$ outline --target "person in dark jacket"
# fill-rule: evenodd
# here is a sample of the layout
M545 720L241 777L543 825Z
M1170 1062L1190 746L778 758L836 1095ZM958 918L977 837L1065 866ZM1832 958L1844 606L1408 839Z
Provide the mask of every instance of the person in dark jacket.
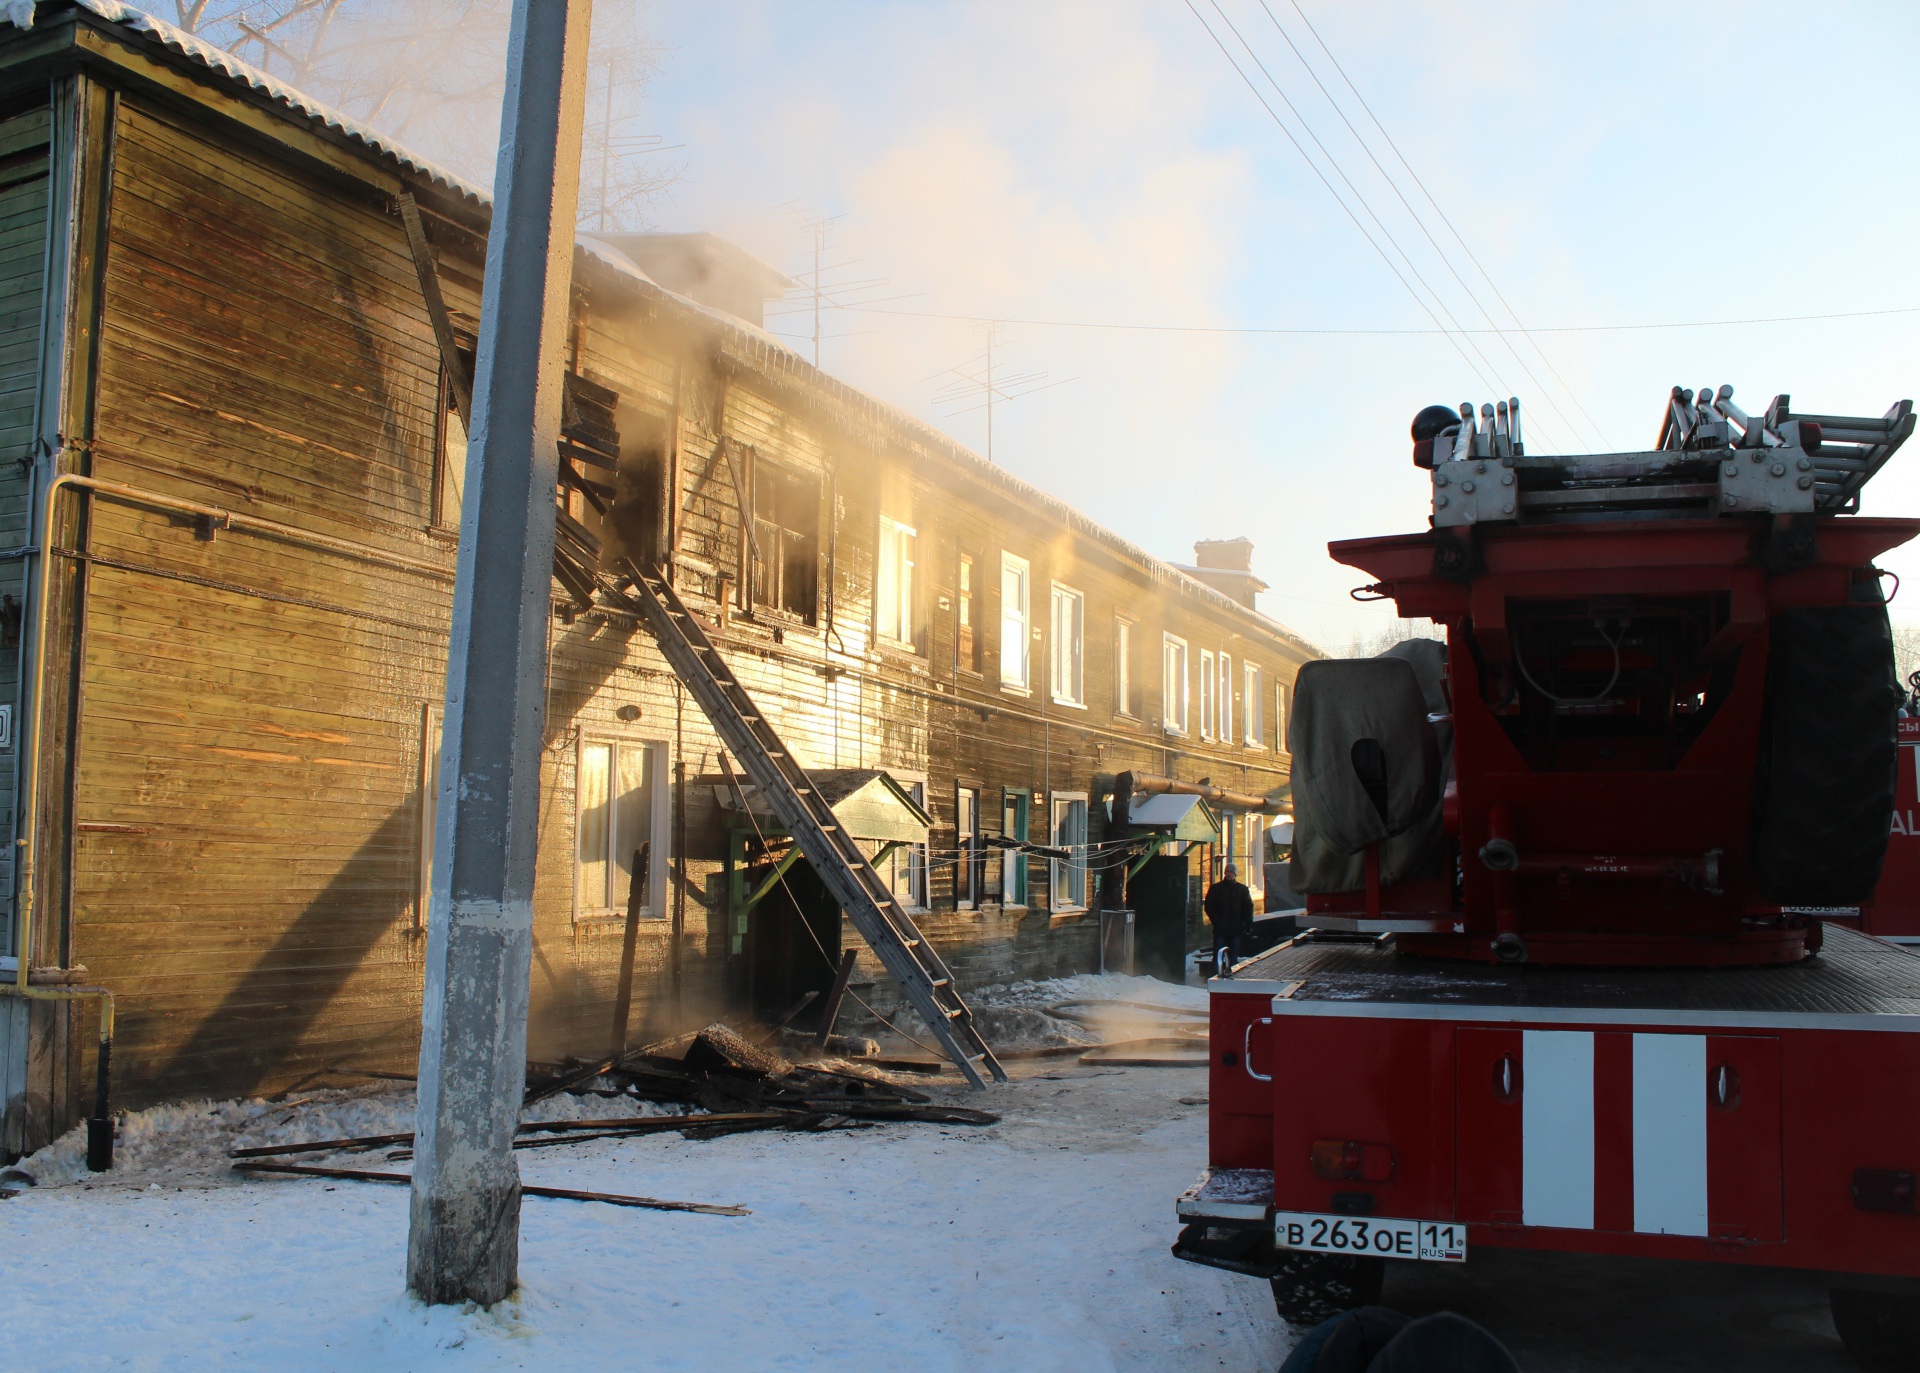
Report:
M1216 975L1231 976L1234 965L1238 962L1243 941L1250 931L1254 913L1252 897L1248 888L1237 880L1237 867L1227 864L1221 880L1213 884L1205 895L1203 907L1213 931L1213 942L1216 952Z

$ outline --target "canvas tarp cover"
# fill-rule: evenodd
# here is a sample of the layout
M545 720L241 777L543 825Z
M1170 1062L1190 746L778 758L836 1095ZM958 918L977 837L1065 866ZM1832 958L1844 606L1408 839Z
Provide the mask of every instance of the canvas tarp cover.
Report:
M1373 659L1315 661L1303 666L1297 679L1295 712L1291 730L1295 823L1291 886L1301 893L1356 891L1365 886L1365 848L1379 842L1382 886L1438 872L1444 852L1440 803L1451 761L1451 728L1428 723L1428 714L1445 714L1445 646L1435 640L1410 640ZM1384 786L1377 805L1355 763L1356 742L1373 740ZM1362 744L1362 763L1372 746Z

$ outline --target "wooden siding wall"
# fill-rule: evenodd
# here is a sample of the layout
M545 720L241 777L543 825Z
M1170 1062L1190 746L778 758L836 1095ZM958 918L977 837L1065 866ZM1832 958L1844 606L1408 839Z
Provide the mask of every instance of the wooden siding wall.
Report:
M0 335L0 551L18 550L29 543L31 522L29 472L33 463L37 392L41 376L42 318L48 226L50 110L39 108L0 122ZM18 739L21 617L26 597L26 559L11 555L0 561L0 676L0 701L14 712L13 741ZM14 877L15 752L11 742L0 754L0 831L8 840L0 857L0 954L11 950Z
M444 577L407 572L252 534L208 531L141 507L95 497L79 562L86 574L73 920L75 956L121 998L118 1078L122 1103L279 1089L330 1066L407 1067L416 1047L422 947L419 881L422 719L443 694L453 537L429 528L439 366L402 232L378 196L353 196L194 117L125 97L118 116L92 472L99 476L224 506L440 565ZM742 527L734 470L710 461L723 435L740 445L735 462L771 461L822 476L821 611L815 625L728 608L720 638L754 697L807 765L885 767L927 782L936 851L954 849L954 781L1034 791L1034 839L1044 838L1049 790L1101 793L1116 770L1148 767L1265 793L1287 777L1273 749L1170 750L1157 726L1114 720L1108 682L1113 607L1138 613L1141 715L1157 723L1160 624L1229 649L1289 678L1301 650L1202 599L1164 596L1144 572L955 471L908 434L880 433L727 357L722 336L696 314L612 294L582 304L571 366L620 395L622 437L666 433L681 551L718 569L740 566ZM724 1013L739 984L718 896L720 743L645 634L619 615L597 613L554 620L535 930L533 1054L592 1053L606 1044L621 924L574 915L575 757L581 731L659 744L687 772L684 906L678 981L669 919L644 925L634 994L636 1036ZM1045 870L1034 865L1034 908L954 911L950 863L935 864L927 925L969 985L1092 967L1095 922L1044 910ZM1033 623L1044 628L1049 577L1086 592L1086 712L997 691L998 556L1003 546L1033 561ZM875 644L871 631L875 548L882 503L918 526L929 638L921 655ZM980 554L979 623L988 645L982 681L954 672L951 603L960 544ZM443 283L456 314L477 317L479 263L443 233ZM690 571L679 578L691 602L720 618L714 580ZM855 982L883 1010L898 1001L869 956Z

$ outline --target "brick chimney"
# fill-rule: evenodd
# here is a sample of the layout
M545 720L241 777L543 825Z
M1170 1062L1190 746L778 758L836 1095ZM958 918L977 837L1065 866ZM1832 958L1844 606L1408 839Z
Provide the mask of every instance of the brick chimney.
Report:
M1191 566L1179 565L1181 570L1251 609L1256 609L1256 595L1268 585L1251 572L1252 542L1243 536L1224 540L1201 540L1194 544L1196 564Z

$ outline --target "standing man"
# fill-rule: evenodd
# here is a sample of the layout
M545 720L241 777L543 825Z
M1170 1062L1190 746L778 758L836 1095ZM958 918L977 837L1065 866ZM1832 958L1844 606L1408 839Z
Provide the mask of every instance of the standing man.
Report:
M1204 899L1203 908L1213 930L1213 941L1216 951L1216 975L1229 978L1240 956L1241 942L1250 930L1254 912L1251 894L1248 888L1237 880L1237 868L1231 863L1225 866L1222 879L1211 886Z

